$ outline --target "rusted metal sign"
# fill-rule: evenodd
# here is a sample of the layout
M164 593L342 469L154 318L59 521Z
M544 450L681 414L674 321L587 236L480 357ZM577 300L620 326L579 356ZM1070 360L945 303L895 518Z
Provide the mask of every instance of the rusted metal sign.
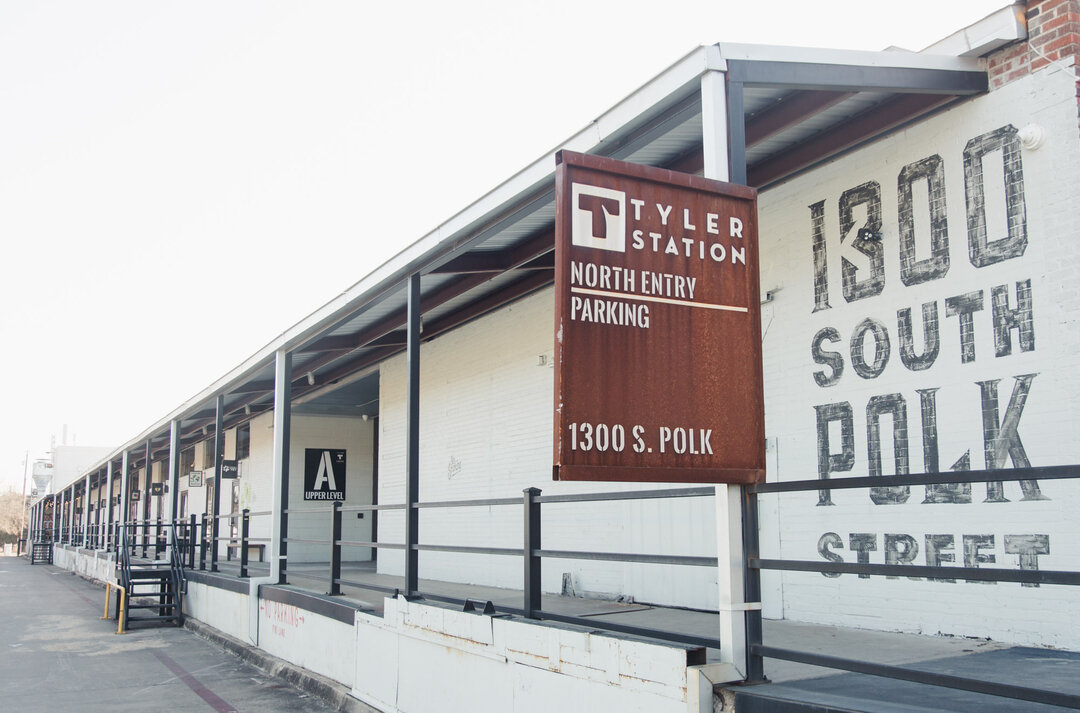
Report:
M557 156L556 191L555 479L563 480L746 483L764 480L764 439L756 203L756 190L680 173L564 151Z

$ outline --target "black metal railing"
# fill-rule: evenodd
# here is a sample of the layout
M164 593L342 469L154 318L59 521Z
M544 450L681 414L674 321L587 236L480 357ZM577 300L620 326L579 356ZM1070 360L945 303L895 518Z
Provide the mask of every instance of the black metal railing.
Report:
M713 497L716 491L713 486L700 487L576 494L545 495L537 488L524 489L522 497L420 502L412 505L416 510L521 507L523 525L521 547L487 547L415 542L378 542L378 528L373 526L371 542L343 539L343 514L407 510L407 504L346 505L336 502L322 506L288 508L286 515L326 515L327 539L284 537L283 552L289 543L324 547L330 564L322 563L327 594L340 596L345 586L392 595L409 594L440 602L469 607L471 600L418 590L418 577L399 588L343 576L343 549L378 549L522 558L523 582L520 607L494 603L494 611L538 619L574 624L697 647L721 648L719 638L621 624L594 617L578 617L542 609L541 574L543 559L569 559L717 568L717 557L551 549L543 548L543 517L545 504ZM1080 478L1080 466L1048 467L771 482L741 488L744 600L753 603L762 601L760 575L763 570L897 577L955 578L978 581L1080 586L1080 572L1048 570L929 566L779 559L761 557L758 521L758 495L898 486L967 484ZM764 658L770 658L1010 698L1080 709L1080 696L1003 683L968 678L766 645L763 639L761 610L752 608L745 612L747 681L764 681ZM246 509L238 513L195 516L171 524L161 520L123 523L130 531L112 535L135 551L164 550L168 528L175 528L174 550L189 569L219 571L219 552L224 542L227 560L238 549L239 577L249 577L251 545L269 548L271 537L251 537L251 518L276 515L271 511L252 512ZM94 533L77 525L72 529L74 542L92 542ZM288 555L280 557L280 583L289 583ZM222 535L214 522L235 521ZM296 579L309 579L306 572Z
M181 545L189 569L214 572L220 572L220 545L224 542L227 561L232 561L235 549L241 578L249 578L250 552L254 547L264 552L271 542L271 537L251 537L251 518L272 515L271 511L254 512L245 509L235 513L227 513L215 516L204 513L200 516L191 515L189 519L178 523L181 533L186 533L181 539ZM227 528L227 534L214 534L221 532L220 526L214 527L214 521L233 520L237 531L233 532L233 521Z
M343 512L371 512L406 509L406 504L356 505L344 506L337 502L325 507L288 508L287 514L330 514L329 539L286 537L284 542L327 546L331 564L327 573L328 594L341 595L341 585L393 595L406 593L400 589L341 577L342 547L403 550L514 557L522 558L524 577L521 608L491 603L495 611L535 619L580 625L696 647L721 648L721 642L718 638L622 624L593 617L581 617L544 610L541 603L541 569L543 559L567 559L658 564L716 568L718 561L717 557L543 549L542 544L542 508L543 504L714 497L715 487L704 487L543 496L539 489L530 488L523 490L523 497L420 502L412 506L418 510L425 509L492 507L521 507L523 511L523 539L521 548L485 547L414 543L390 543L376 541L349 541L341 539ZM462 606L474 601L420 590L417 582L406 582L405 590L425 599ZM287 573L287 559L282 562L282 575ZM282 576L282 583L288 583L287 576Z
M950 578L989 582L1016 582L1030 584L1080 585L1080 572L1025 569L923 566L904 564L849 563L761 558L758 553L757 511L756 496L760 494L899 486L963 484L1080 478L1080 465L1027 468L830 479L820 479L767 483L744 488L744 544L748 578L758 582L760 570L815 572L827 574L849 573L866 576L895 576L941 578L945 571ZM763 671L762 658L772 658L834 669L1076 709L1080 709L1080 696L1028 687L925 671L765 645L759 625L755 632L747 631L748 671Z

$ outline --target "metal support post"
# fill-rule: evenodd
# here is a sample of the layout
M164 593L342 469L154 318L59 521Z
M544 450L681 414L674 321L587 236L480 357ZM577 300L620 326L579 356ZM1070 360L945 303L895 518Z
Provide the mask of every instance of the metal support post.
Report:
M64 534L65 520L66 515L65 510L65 506L66 490L61 490L57 495L57 503L54 508L58 507L59 511L55 533L55 541L62 544L64 540L63 538Z
M195 569L196 537L198 532L196 515L192 513L189 518L187 537L188 545L188 569Z
M221 477L225 446L223 426L224 416L224 394L219 394L215 400L215 429L214 452L214 471L212 484L213 490L211 507L212 515L210 527L211 531L210 550L210 569L213 573L218 571L218 548L219 522L222 478Z
M733 667L730 680L743 679L746 675L745 665L747 649L746 630L746 605L744 581L745 562L742 538L743 530L740 486L719 484L715 487L719 598L720 638L722 643L720 661Z
M729 170L727 124L726 73L718 70L713 70L703 74L701 79L702 105L704 175L710 178L727 181L730 175Z
M746 185L747 177L744 106L743 86L741 82L728 81L727 86L727 94L728 142L730 181L740 185Z
M240 535L240 577L244 578L248 577L248 567L249 559L248 550L249 528L250 520L249 509L245 508L241 512Z
M152 439L148 439L145 446L145 453L146 459L145 463L143 489L143 500L142 509L143 513L142 522L142 555L145 559L148 554L148 548L151 498L150 493L150 488L152 477Z
M94 497L93 548L96 549L101 549L102 503L101 505L103 486L104 474L99 474L97 482L97 489Z
M532 487L524 489L524 512L523 516L524 528L524 581L523 588L524 598L523 611L526 618L539 618L537 612L541 610L541 572L542 562L537 553L541 547L541 504L538 499L541 493L540 489Z
M331 545L330 588L327 594L332 595L341 595L340 581L341 571L341 547L340 542L342 535L342 522L341 501L333 501L331 515Z
M292 354L284 350L278 350L275 357L274 431L273 436L273 477L275 499L278 509L278 515L272 527L271 550L271 576L280 584L287 584L287 554L289 487L289 467L291 428L291 386Z
M67 509L67 519L68 535L67 540L68 544L74 544L75 514L75 484L68 488Z
M421 287L420 274L414 274L409 277L407 303L407 335L406 358L407 362L406 483L405 538L405 589L407 598L419 596L418 581L418 510L419 470L420 367Z
M105 497L106 505L105 524L105 539L104 546L106 550L110 550L112 545L111 538L113 527L113 497L112 493L113 489L113 473L112 460L106 461L107 479L106 495Z
M168 505L166 525L166 533L174 524L178 518L179 473L180 467L180 423L179 419L173 419L170 424L170 442L168 476ZM174 543L167 541L167 546L172 547Z
M121 471L119 501L119 510L116 546L118 554L121 547L126 547L126 524L129 520L130 506L129 494L130 488L130 474L131 462L129 456L129 452L126 448L121 455Z
M81 546L85 548L89 547L88 537L90 530L90 498L91 494L90 483L90 475L85 476L84 485L84 490L82 507L83 511L82 523L83 529L81 540Z
M203 512L199 540L199 570L205 570L206 566L207 534L207 514Z
M752 569L746 566L750 560L759 558L760 554L758 522L758 506L757 495L746 486L742 487L742 504L744 584L744 597L746 602L761 603L761 589L760 570L756 568ZM753 647L763 644L762 612L760 608L748 608L745 613L745 623L747 650L746 668L747 682L758 683L766 681L763 657L753 652Z
M745 528L751 524L756 529L756 520L752 523L744 522L746 506L742 489L737 485L717 485L715 497L718 567L721 653L720 660L731 667L731 679L747 677L748 636L747 625L753 620L760 626L760 583L748 585L745 578L747 553L744 538ZM743 184L747 181L743 86L740 82L732 81L726 72L714 70L703 75L701 86L702 102L704 177ZM747 614L756 608L756 619ZM759 596L748 599L749 591Z

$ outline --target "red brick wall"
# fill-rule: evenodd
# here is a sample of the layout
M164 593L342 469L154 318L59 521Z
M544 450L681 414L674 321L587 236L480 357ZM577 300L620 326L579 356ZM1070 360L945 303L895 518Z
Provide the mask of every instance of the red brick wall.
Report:
M1052 61L1064 66L1077 75L1080 52L1080 0L1029 0L1026 4L1026 16L1028 31L1028 40L1005 48L989 56L988 67L992 88L996 88L1048 66Z

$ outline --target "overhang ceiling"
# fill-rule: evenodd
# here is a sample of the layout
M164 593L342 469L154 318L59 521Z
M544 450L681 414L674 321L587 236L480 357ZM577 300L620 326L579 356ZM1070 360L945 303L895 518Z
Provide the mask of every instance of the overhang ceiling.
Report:
M897 52L868 53L725 45L696 50L563 144L563 148L699 174L705 165L703 122L731 115L727 139L731 180L764 189L942 107L987 90L987 77L975 60ZM405 348L406 286L410 274L421 274L422 340L428 340L552 283L554 236L554 151L507 181L287 332L236 369L110 456L109 462L127 449L134 468L145 463L147 442L155 461L168 453L171 421L179 422L181 449L214 435L217 397L221 396L223 424L226 429L273 408L274 354L281 349L292 353L292 395L302 413L378 412L371 407L377 396L377 377L355 377ZM722 71L724 112L703 104L703 76Z

